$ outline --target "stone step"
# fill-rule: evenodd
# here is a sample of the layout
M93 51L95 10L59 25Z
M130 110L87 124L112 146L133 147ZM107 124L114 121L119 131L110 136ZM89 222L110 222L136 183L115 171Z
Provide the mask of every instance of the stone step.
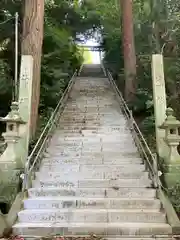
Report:
M115 128L106 127L109 129L102 129L102 127L93 127L89 125L87 126L78 126L80 127L74 126L76 127L70 126L62 126L59 128L58 128L63 134L76 133L82 133L82 134L86 132L91 132L92 134L103 135L114 135L118 136L122 133L127 133L127 129L126 128L122 126L122 129L113 127ZM125 139L126 142L130 140L131 139ZM59 131L57 134L61 135L60 134Z
M112 112L116 110L116 108L119 112L121 109L120 110L118 109L119 103L117 103L117 102L113 95L109 96L108 95L106 99L104 98L98 98L98 96L93 96L93 97L86 95L84 99L83 99L82 95L78 100L75 96L71 101L68 101L66 107L65 105L65 109L74 109L74 107L79 106L79 105L85 108L86 107L93 107L100 106L102 108L106 108L111 107L112 111Z
M56 223L18 223L13 226L13 231L14 235L29 236L45 236L43 237L50 236L59 235L61 236L88 235L92 233L105 237L109 235L113 236L117 236L117 235L126 237L129 236L137 237L144 236L168 235L172 234L172 229L170 225L163 223L105 223L90 223L84 222L86 223L72 223L74 224L68 223L64 224Z
M89 123L86 123L79 126L82 126L78 129L75 128L77 128L77 124L71 123L69 125L65 124L61 125L62 126L65 128L65 127L69 127L69 130L62 130L62 133L58 133L57 137L58 136L62 138L66 138L79 137L77 138L84 137L91 137L98 138L96 137L103 138L108 138L114 136L112 137L117 138L117 141L122 142L120 143L129 141L132 142L132 138L130 135L129 138L123 138L118 137L121 136L121 133L125 133L127 132L126 129L124 130L119 131L115 130L109 131L97 130L92 130ZM101 124L96 124L95 126L96 128L100 128ZM106 124L107 128L109 127L109 124ZM69 134L72 133L72 136ZM73 129L75 130L72 130Z
M48 157L45 157L42 162L44 164L48 164L46 165L53 164L79 164L92 165L90 164L97 165L104 164L105 166L108 165L116 165L123 164L121 165L136 164L143 164L142 159L138 158L121 158L117 159L105 158L103 156L95 157L92 156L88 157L83 157L71 158L65 157L51 156L49 153Z
M105 133L101 133L97 131L87 130L83 130L83 129L78 132L65 132L65 133L60 135L58 134L55 139L55 135L54 137L54 142L52 139L51 143L52 141L55 145L56 146L64 146L65 144L65 139L68 145L70 145L73 142L77 141L77 144L83 143L83 145L93 145L93 143L98 142L99 142L100 147L101 146L107 147L109 143L113 148L113 145L118 146L126 145L127 143L132 144L134 144L132 137L126 138L119 138L119 135L121 135L121 133L115 133L109 132ZM92 138L93 138L91 142L88 143L87 141L87 137ZM73 137L77 139L74 141L73 141ZM72 135L69 134L72 133ZM112 137L113 135L113 139ZM71 140L72 138L72 142ZM116 142L115 140L116 138Z
M114 108L112 110L117 109L117 111L119 111L118 106L118 104L114 102L114 105L113 102L109 103L107 103L107 105L96 102L95 102L91 104L91 102L86 100L87 101L81 101L75 102L75 101L70 103L65 107L64 112L69 111L67 110L72 111L77 108L79 109L83 109L84 111L86 108L88 113L89 111L87 110L91 110L93 109L96 113L96 110L99 111L107 113L109 115L113 114L107 110ZM111 104L112 106L109 105ZM110 100L112 100L111 98Z
M124 128L126 128L128 123L124 121L114 121L110 119L104 119L104 117L96 119L94 119L80 118L82 119L60 119L59 122L60 125L65 126L70 125L76 123L74 124L81 123L79 124L84 123L85 125L87 124L91 125L95 123L98 124L103 125L101 124L105 125L108 124L106 125L112 126L109 124L113 123L111 124L116 124L116 123L121 125ZM116 118L116 116L113 117Z
M117 188L67 188L49 187L45 187L43 188L32 188L28 189L28 190L29 197L45 197L43 196L52 197L60 197L64 196L65 197L69 196L84 197L99 198L97 197L116 198L130 198L128 199L137 198L143 198L154 199L156 196L156 190L151 188L121 188L123 187Z
M84 174L92 174L93 171L94 175L98 175L102 177L104 175L109 176L107 175L112 176L113 172L116 177L120 176L121 173L141 173L145 171L145 165L143 164L129 164L109 165L92 165L79 164L81 165L73 164L66 164L62 165L62 163L56 164L50 163L46 163L42 162L42 165L40 169L40 172L48 171L52 171L64 173L82 172Z
M118 236L112 237L114 236L109 237L109 236L105 239L108 240L173 240L173 238L171 236L167 235L161 235L151 236L145 235L143 236L129 236L131 237L127 236L129 237L125 236ZM83 237L85 237L84 235Z
M110 158L117 158L119 155L119 158L127 157L128 158L139 157L139 154L136 149L136 151L132 151L128 150L128 151L123 150L120 152L108 152L104 151L94 152L83 151L83 152L79 150L80 151L74 152L61 151L55 150L50 150L52 151L48 151L47 154L52 157L63 157L72 158L83 157L81 158L88 157L101 157L105 156ZM111 156L112 153L112 157Z
M80 130L80 129L96 131L111 132L117 132L130 133L129 129L128 128L128 127L121 126L118 124L117 126L113 127L109 126L111 127L103 127L105 126L96 127L93 125L89 125L88 128L81 126L74 127L68 126L70 127L65 126L61 126L61 124L57 129L56 133L57 135L60 129L60 131L65 130Z
M95 112L94 114L87 112L82 112L77 110L79 109L74 110L76 111L71 111L67 110L67 111L65 110L62 116L64 119L67 118L77 119L85 117L88 118L91 118L89 119L94 118L92 119L102 117L109 118L113 116L116 116L120 119L118 120L126 121L125 117L124 116L118 109L114 111L111 111L111 108L110 111L111 113L110 114L107 112L101 113L103 112Z
M102 123L109 122L109 123L121 125L123 128L127 127L128 122L124 119L121 118L121 115L117 114L112 114L111 116L107 116L104 114L99 113L98 117L95 116L97 115L87 116L88 117L84 116L84 118L82 115L81 119L83 119L87 122L93 122L91 123L98 121L96 122L100 121ZM77 118L75 119L74 117L74 120L70 118L62 118L62 121L76 121L76 119L81 120L80 119L80 116L79 119ZM93 125L92 123L91 125Z
M37 172L36 175L37 179L39 179L44 180L42 179L51 180L63 180L65 179L70 181L70 180L74 179L78 180L83 179L125 179L141 179L142 181L148 179L149 177L149 173L147 172L135 171L137 172L132 171L132 169L127 169L131 171L127 172L112 171L110 170L105 172L101 172L97 170L98 171L85 171L81 170L77 172L74 172L68 171L69 169L65 171L64 172L62 168L62 171L57 172L53 171L43 172Z
M140 156L137 150L135 151L129 152L129 151L124 152L120 151L122 152L98 151L84 151L78 150L78 153L75 154L78 155L78 159L80 154L83 159L83 157L88 158L93 156L97 158L98 156L98 155L104 158L105 159L120 159L124 158L125 159L140 158ZM53 157L57 158L58 156L59 158L68 157L65 155L71 154L75 155L74 152L67 151L67 154L65 151L61 153L57 150L52 150L45 153L44 152L44 157ZM77 157L76 155L75 157Z
M40 181L36 179L37 180L33 180L32 183L33 187L70 187L89 188L112 188L117 189L121 187L144 187L151 187L152 185L152 181L148 179L146 180L143 179L143 181L140 179L125 179L111 180L93 179L81 180L65 181L67 180L59 181L58 180L54 181L55 180L50 181L46 179Z
M112 141L110 141L110 139L107 141L104 139L100 137L98 139L95 137L92 142L88 142L84 141L81 139L74 141L73 139L72 141L67 139L68 138L64 137L62 142L57 139L52 139L48 148L46 149L57 148L63 149L65 148L75 150L75 148L85 148L100 149L102 148L106 150L107 149L116 149L114 150L121 148L127 148L128 144L134 148L135 146L135 145L132 139L124 142L122 138L119 142L118 139L116 142Z
M24 200L24 208L27 209L53 209L74 208L80 208L103 209L103 208L107 209L111 208L112 209L147 209L160 210L161 204L159 200L157 199L130 199L126 198L122 199L114 198L89 198L75 197L69 196L71 197L45 197L31 198Z
M124 134L118 135L118 138L114 139L114 133L113 136L109 137L110 136L104 136L103 140L102 137L98 136L98 137L91 136L93 137L82 137L84 136L78 137L73 137L75 136L71 137L65 138L58 134L59 135L54 135L54 137L52 137L57 139L55 140L59 142L58 143L64 142L63 143L65 142L63 141L72 142L81 141L85 143L90 143L101 142L105 142L110 143L110 142L114 143L114 142L118 144L120 142L122 142L122 139L127 140L131 140L132 142L132 137L130 133L126 133L128 134ZM57 138L58 136L58 140Z
M120 145L124 142L134 143L132 141L132 137L128 139L126 140L128 141L123 140L122 138L118 140L117 138L116 141L110 137L105 137L99 136L93 137L93 138L89 136L89 140L87 140L87 137L61 137L57 136L53 138L52 139L50 143L52 147L53 145L58 146L72 146L73 144L77 144L75 145L78 146L82 144L84 146L89 146L97 144L101 146L108 146L108 144L112 145L115 144L116 146Z
M153 209L149 210L143 209L121 209L123 210L117 209L95 209L91 208L87 209L64 209L57 210L59 209L39 209L23 210L18 213L18 218L19 222L47 222L70 223L81 223L85 222L104 223L110 222L112 223L119 222L117 223L124 222L139 222L144 223L142 222L151 223L165 223L166 219L165 214Z
M110 147L112 146L99 145L95 147L87 146L89 145L83 145L82 143L82 147L79 143L79 146L71 147L67 147L59 145L53 146L52 145L48 147L46 151L49 153L57 152L61 154L62 153L72 153L72 154L76 152L90 152L97 153L102 152L114 153L118 154L122 152L137 152L137 149L134 144L129 143L129 148L127 148L127 144L122 144L115 146L117 145Z
M116 123L117 122L119 123L117 124L122 124L126 125L127 123L126 119L124 117L123 118L121 114L117 113L113 113L110 115L104 114L100 112L98 113L93 115L91 114L86 114L82 113L84 114L73 115L68 113L69 114L63 114L60 119L60 122L67 121L67 122L70 121L76 121L74 122L82 120L86 119L84 120L88 121L92 121L97 120L97 121L102 119L107 120L109 120L113 122L113 120L115 120ZM116 121L115 119L115 118L117 119Z
M104 139L100 137L101 140L98 145L94 143L90 143L83 141L78 141L76 145L73 145L73 142L56 142L56 144L51 145L46 149L52 148L56 148L60 150L62 150L65 148L67 148L71 150L76 150L76 148L80 148L80 147L84 149L85 148L91 148L95 150L97 149L98 150L102 148L105 150L118 151L119 148L127 148L127 143L130 149L131 148L135 148L135 144L132 139L131 140L126 140L120 139L119 142L107 142L107 143L103 141ZM95 137L97 137L96 135ZM65 138L66 140L66 137Z

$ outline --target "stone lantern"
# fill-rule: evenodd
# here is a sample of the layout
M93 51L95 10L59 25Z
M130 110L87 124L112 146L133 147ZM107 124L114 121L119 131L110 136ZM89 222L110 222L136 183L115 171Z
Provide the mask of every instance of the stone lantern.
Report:
M178 152L177 149L178 146L180 141L180 137L178 131L179 126L180 128L180 121L178 121L174 115L174 112L172 108L167 108L166 113L167 117L166 117L165 121L160 128L163 129L165 129L165 137L164 139L167 144L169 148L169 153L167 157L167 162L171 163L180 163L180 157Z
M11 110L6 117L2 118L0 118L0 121L5 122L6 122L6 132L1 135L4 137L7 147L6 149L1 156L0 159L1 168L16 168L17 164L17 160L16 145L20 138L21 138L19 130L20 126L20 125L25 123L21 118L19 114L18 102L13 102L11 106Z

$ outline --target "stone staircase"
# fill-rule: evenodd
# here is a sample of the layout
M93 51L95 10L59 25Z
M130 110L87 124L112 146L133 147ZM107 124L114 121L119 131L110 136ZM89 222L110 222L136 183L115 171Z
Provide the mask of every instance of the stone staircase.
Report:
M156 190L152 188L152 183L141 159L134 143L126 121L122 113L115 95L107 78L83 77L77 77L66 106L59 122L59 126L51 141L41 165L40 171L36 173L36 177L33 183L33 187L28 190L29 196L24 202L24 208L18 215L18 221L13 227L14 234L30 237L37 236L62 235L87 235L91 233L104 236L109 239L114 238L129 239L133 238L142 239L165 238L171 235L172 230L171 226L167 223L165 211L162 209L160 200L156 196ZM86 76L86 69L91 69L86 66L82 70ZM96 67L95 72L100 73L100 68Z

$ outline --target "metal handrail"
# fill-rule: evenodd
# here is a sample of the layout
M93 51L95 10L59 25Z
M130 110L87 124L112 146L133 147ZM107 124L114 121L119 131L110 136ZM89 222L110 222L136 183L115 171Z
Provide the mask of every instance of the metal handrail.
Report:
M106 69L107 75L108 78L118 98L125 116L130 125L130 130L132 131L134 140L135 143L138 148L139 152L143 155L145 162L146 167L149 169L150 176L153 182L155 187L161 188L162 186L160 179L158 175L157 159L155 154L152 153L142 133L133 116L132 112L129 108L127 104L117 86L109 70Z
M32 173L34 169L38 162L38 160L40 157L40 156L45 148L46 143L50 136L56 121L60 117L61 113L60 108L64 106L64 103L67 98L70 91L74 83L75 77L79 75L79 74L82 69L82 65L80 69L80 71L76 70L71 79L68 85L58 103L41 134L32 151L28 157L27 161L25 165L23 184L22 191L24 191L28 189L29 185L29 181L32 175Z

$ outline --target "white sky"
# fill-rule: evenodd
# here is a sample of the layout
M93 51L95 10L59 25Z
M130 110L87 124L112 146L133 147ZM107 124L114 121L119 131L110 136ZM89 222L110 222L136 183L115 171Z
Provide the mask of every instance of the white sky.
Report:
M93 64L99 64L100 62L100 57L99 52L93 51L91 51L92 58L93 62ZM98 46L99 44L93 39L89 39L91 40L86 41L85 45L84 43L83 45L92 46Z

